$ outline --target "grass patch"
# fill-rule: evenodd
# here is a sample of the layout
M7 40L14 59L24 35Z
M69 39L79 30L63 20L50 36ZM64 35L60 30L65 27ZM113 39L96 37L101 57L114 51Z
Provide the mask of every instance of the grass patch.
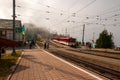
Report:
M16 51L16 54L14 55L8 54L2 55L2 57L0 61L0 80L5 80L6 77L10 74L12 70L11 69L12 66L15 65L17 60L20 55L21 55L22 51Z

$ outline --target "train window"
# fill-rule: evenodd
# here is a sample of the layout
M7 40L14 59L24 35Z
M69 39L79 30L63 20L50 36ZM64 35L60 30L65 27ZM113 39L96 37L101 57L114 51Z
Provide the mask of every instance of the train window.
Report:
M76 39L70 39L70 42L76 42Z

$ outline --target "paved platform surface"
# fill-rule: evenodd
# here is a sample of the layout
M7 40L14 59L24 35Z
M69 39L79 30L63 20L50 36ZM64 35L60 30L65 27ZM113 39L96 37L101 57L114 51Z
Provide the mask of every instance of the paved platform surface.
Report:
M25 50L20 63L10 80L103 80L98 77L95 77L76 68L59 59L58 59L49 53L44 51L45 50L39 49L29 49Z

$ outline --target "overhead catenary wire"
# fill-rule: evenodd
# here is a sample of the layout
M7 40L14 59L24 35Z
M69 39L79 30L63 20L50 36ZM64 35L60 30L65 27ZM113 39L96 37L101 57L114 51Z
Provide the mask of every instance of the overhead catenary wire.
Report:
M38 3L34 2L34 0L32 1L28 1L35 5L40 7L42 6L48 8L56 10L54 11L59 11L65 13L69 12L62 9L59 9L46 4L40 3L42 2L36 2ZM21 2L19 0L18 4L19 4L23 3ZM23 5L25 4L22 4L22 6ZM38 5L36 5L36 4L37 4Z
M117 19L113 19L118 17L119 18L118 16L120 16L118 12L120 11L118 6L117 9L110 10L111 8L107 10L110 10L110 11L107 11L97 15L93 16L93 18L89 17L89 20L92 19L94 20L94 23L95 21L98 21L98 20L101 21L104 20L104 21L110 21L110 20L116 21ZM102 17L104 16L108 16L108 17L101 18L100 16L102 15ZM97 16L99 16L97 19ZM116 8L115 6L114 8ZM108 14L110 14L109 16ZM85 21L84 19L83 21ZM91 21L89 21L90 23ZM116 13L117 12L117 13ZM112 13L112 14L111 13ZM104 15L105 14L105 15ZM95 18L95 19L94 18ZM93 22L93 21L92 22Z
M68 9L68 11L73 7L80 1L78 0L77 0L74 2L73 3Z
M95 2L97 0L94 0L92 1L79 10L75 12L78 13L86 8Z
M105 16L109 14L114 13L120 11L120 8L119 7L120 5L118 5L117 6L110 8L106 10L102 11L102 13L91 16L86 16L90 19L88 20L92 19L99 19L100 21L100 15L101 16ZM81 20L84 21L89 19L83 19L85 20ZM105 20L103 19L101 19L101 20ZM118 9L115 9L116 8ZM113 15L113 17L114 17L114 16ZM98 17L99 17L99 18L98 18Z
M96 1L97 0L92 0L92 1L79 10L74 13L74 14L78 13L83 10ZM69 16L61 21L61 22L58 23L53 25L54 26L60 24L68 19L72 17L71 15Z
M40 3L38 4L45 6L47 6ZM63 19L66 20L70 18L70 17L65 18L67 19ZM87 4L87 6L88 6L88 5ZM49 7L50 9L50 6ZM62 20L62 22L63 22L63 21Z
M82 18L85 20L80 20L78 23L78 20L75 20L74 22L76 23L74 25L80 24L79 25L84 23L85 21L86 23L87 24L91 25L89 24L93 25L97 24L95 25L100 25L104 24L103 21L106 22L112 20L110 21L114 20L113 21L118 19L113 19L118 17L114 16L115 12L117 13L119 10L118 6L117 9L112 8L112 11L111 9L105 10L106 11L102 13L97 15L89 16L85 16L85 18ZM41 6L47 7L49 10L49 12L51 15L56 14L60 14L61 17L62 18L58 20L61 21L57 23L57 20L53 25L53 26L60 25L64 23L69 24L71 21L72 23L74 19L72 21L73 15L72 14L74 13L67 14L69 15L66 14L63 18L63 20L61 15L63 15L67 12L62 12L62 10L56 10L58 9L55 10L56 9L51 6L45 4L39 3L41 2L38 3L32 2ZM73 14L75 14L75 15L79 13L83 10L85 9L90 5L96 1L97 0L91 0L93 1L89 1L91 2L89 3ZM44 13L44 12L47 13L47 11L43 11L45 10L41 11L36 9L34 9L34 7L30 10L34 12L34 13L38 11L40 11L37 13L39 14L39 12L43 12ZM56 11L56 13L50 10L53 9ZM53 17L54 19L55 21L55 17ZM75 19L77 18L75 17L74 17ZM68 20L69 22L69 23L67 22ZM42 14L45 15L46 15L46 14ZM109 14L111 15L108 15ZM100 17L97 17L98 16Z

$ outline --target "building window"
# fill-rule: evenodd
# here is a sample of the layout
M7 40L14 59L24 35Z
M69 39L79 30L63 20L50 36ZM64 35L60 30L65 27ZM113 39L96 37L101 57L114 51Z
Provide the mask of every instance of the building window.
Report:
M5 37L6 35L6 31L0 31L0 37Z
M6 31L2 31L2 36L5 36L6 35Z

